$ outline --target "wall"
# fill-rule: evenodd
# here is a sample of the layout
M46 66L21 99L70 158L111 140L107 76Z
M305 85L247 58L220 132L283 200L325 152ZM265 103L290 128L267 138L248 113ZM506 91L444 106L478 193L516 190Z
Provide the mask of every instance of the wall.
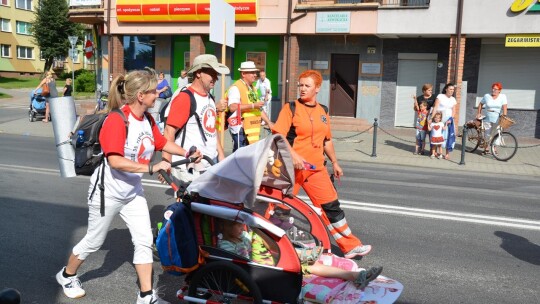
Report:
M517 2L514 0L510 1L506 0L476 0L472 1L464 1L462 32L466 34L480 34L484 35L495 34L520 33L540 33L540 14L536 13L527 13L525 10L519 13L515 13L510 10L512 3ZM477 12L482 12L481 15Z

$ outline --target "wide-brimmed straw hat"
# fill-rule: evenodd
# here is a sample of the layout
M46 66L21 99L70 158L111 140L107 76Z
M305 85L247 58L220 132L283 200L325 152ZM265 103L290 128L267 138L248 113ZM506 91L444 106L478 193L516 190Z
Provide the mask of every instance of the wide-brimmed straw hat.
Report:
M242 62L240 67L238 70L242 72L248 72L255 71L259 71L259 69L258 69L253 61L245 61L247 62Z
M192 75L195 72L204 68L211 68L220 74L229 74L230 72L229 68L225 65L219 63L217 59L214 55L207 54L203 54L196 57L194 60L192 65L188 71L188 74Z

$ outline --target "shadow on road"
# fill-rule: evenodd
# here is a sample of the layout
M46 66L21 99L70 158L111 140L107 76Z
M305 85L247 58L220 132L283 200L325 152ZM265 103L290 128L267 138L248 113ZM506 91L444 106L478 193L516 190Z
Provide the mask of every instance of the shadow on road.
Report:
M527 239L521 236L502 231L497 231L493 234L501 238L502 242L500 247L510 254L516 258L534 265L540 265L540 246L536 244L532 243Z

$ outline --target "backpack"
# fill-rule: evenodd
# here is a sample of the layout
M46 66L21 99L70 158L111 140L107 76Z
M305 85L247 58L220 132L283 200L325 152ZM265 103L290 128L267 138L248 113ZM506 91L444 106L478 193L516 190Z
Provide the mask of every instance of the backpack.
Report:
M89 197L90 199L92 197L97 187L99 187L101 194L101 201L100 212L103 217L104 215L104 172L105 166L101 164L104 162L104 157L99 140L100 133L103 123L108 115L113 112L118 113L122 118L124 122L126 131L126 139L128 134L128 121L123 112L119 109L114 109L109 113L99 113L87 115L82 118L70 137L70 141L75 150L75 156L74 163L76 176L77 175L91 176L97 168L101 165L101 170L98 174L96 181ZM80 130L84 131L85 140L81 147L77 147L77 141L78 133ZM145 112L145 115L152 125L149 113Z
M163 226L159 231L156 241L156 246L163 270L171 274L180 276L196 269L205 261L198 246L193 216L191 211L185 203L178 202L168 206L165 212L165 216ZM171 215L168 219L166 215Z
M184 87L178 95L182 93L188 94L190 98L190 109L188 120L193 116L195 116L201 136L204 142L207 141L202 125L200 118L197 112L196 113L197 107L197 103L195 97L192 92L188 89ZM166 127L166 123L170 110L171 104L174 99L169 101L164 105L159 114L160 120ZM186 135L186 132L183 132L180 146L184 146L185 139ZM187 127L185 125L179 129L175 135L176 139L180 133ZM214 96L208 93L211 99L215 102Z
M286 136L286 138L292 148L294 141L294 139L297 137L295 127L291 124L290 128ZM296 105L295 101L289 101L289 106L292 114L291 121L292 122L293 117L294 119ZM327 115L329 111L327 106L320 104L319 104L325 111Z

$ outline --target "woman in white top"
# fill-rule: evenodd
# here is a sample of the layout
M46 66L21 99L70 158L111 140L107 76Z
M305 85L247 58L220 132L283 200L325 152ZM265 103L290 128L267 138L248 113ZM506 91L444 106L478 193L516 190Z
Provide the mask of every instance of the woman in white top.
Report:
M485 94L479 104L476 118L481 120L482 116L482 110L485 109L485 115L484 122L486 141L488 140L491 134L492 126L496 126L498 122L499 116L503 115L506 116L507 114L507 98L505 94L501 94L502 87L502 83L498 82L492 83L492 90L491 94ZM487 145L484 151L484 153L487 153Z
M433 113L442 112L442 122L448 125L449 123L449 119L451 118L455 120L456 111L456 107L457 102L453 95L455 91L455 85L451 83L447 83L443 89L441 95L440 93L435 100ZM448 128L443 134L444 140L443 145L446 149L446 155L443 157L446 159L450 159L449 152L449 148L446 144L448 133ZM431 123L431 121L428 122Z

